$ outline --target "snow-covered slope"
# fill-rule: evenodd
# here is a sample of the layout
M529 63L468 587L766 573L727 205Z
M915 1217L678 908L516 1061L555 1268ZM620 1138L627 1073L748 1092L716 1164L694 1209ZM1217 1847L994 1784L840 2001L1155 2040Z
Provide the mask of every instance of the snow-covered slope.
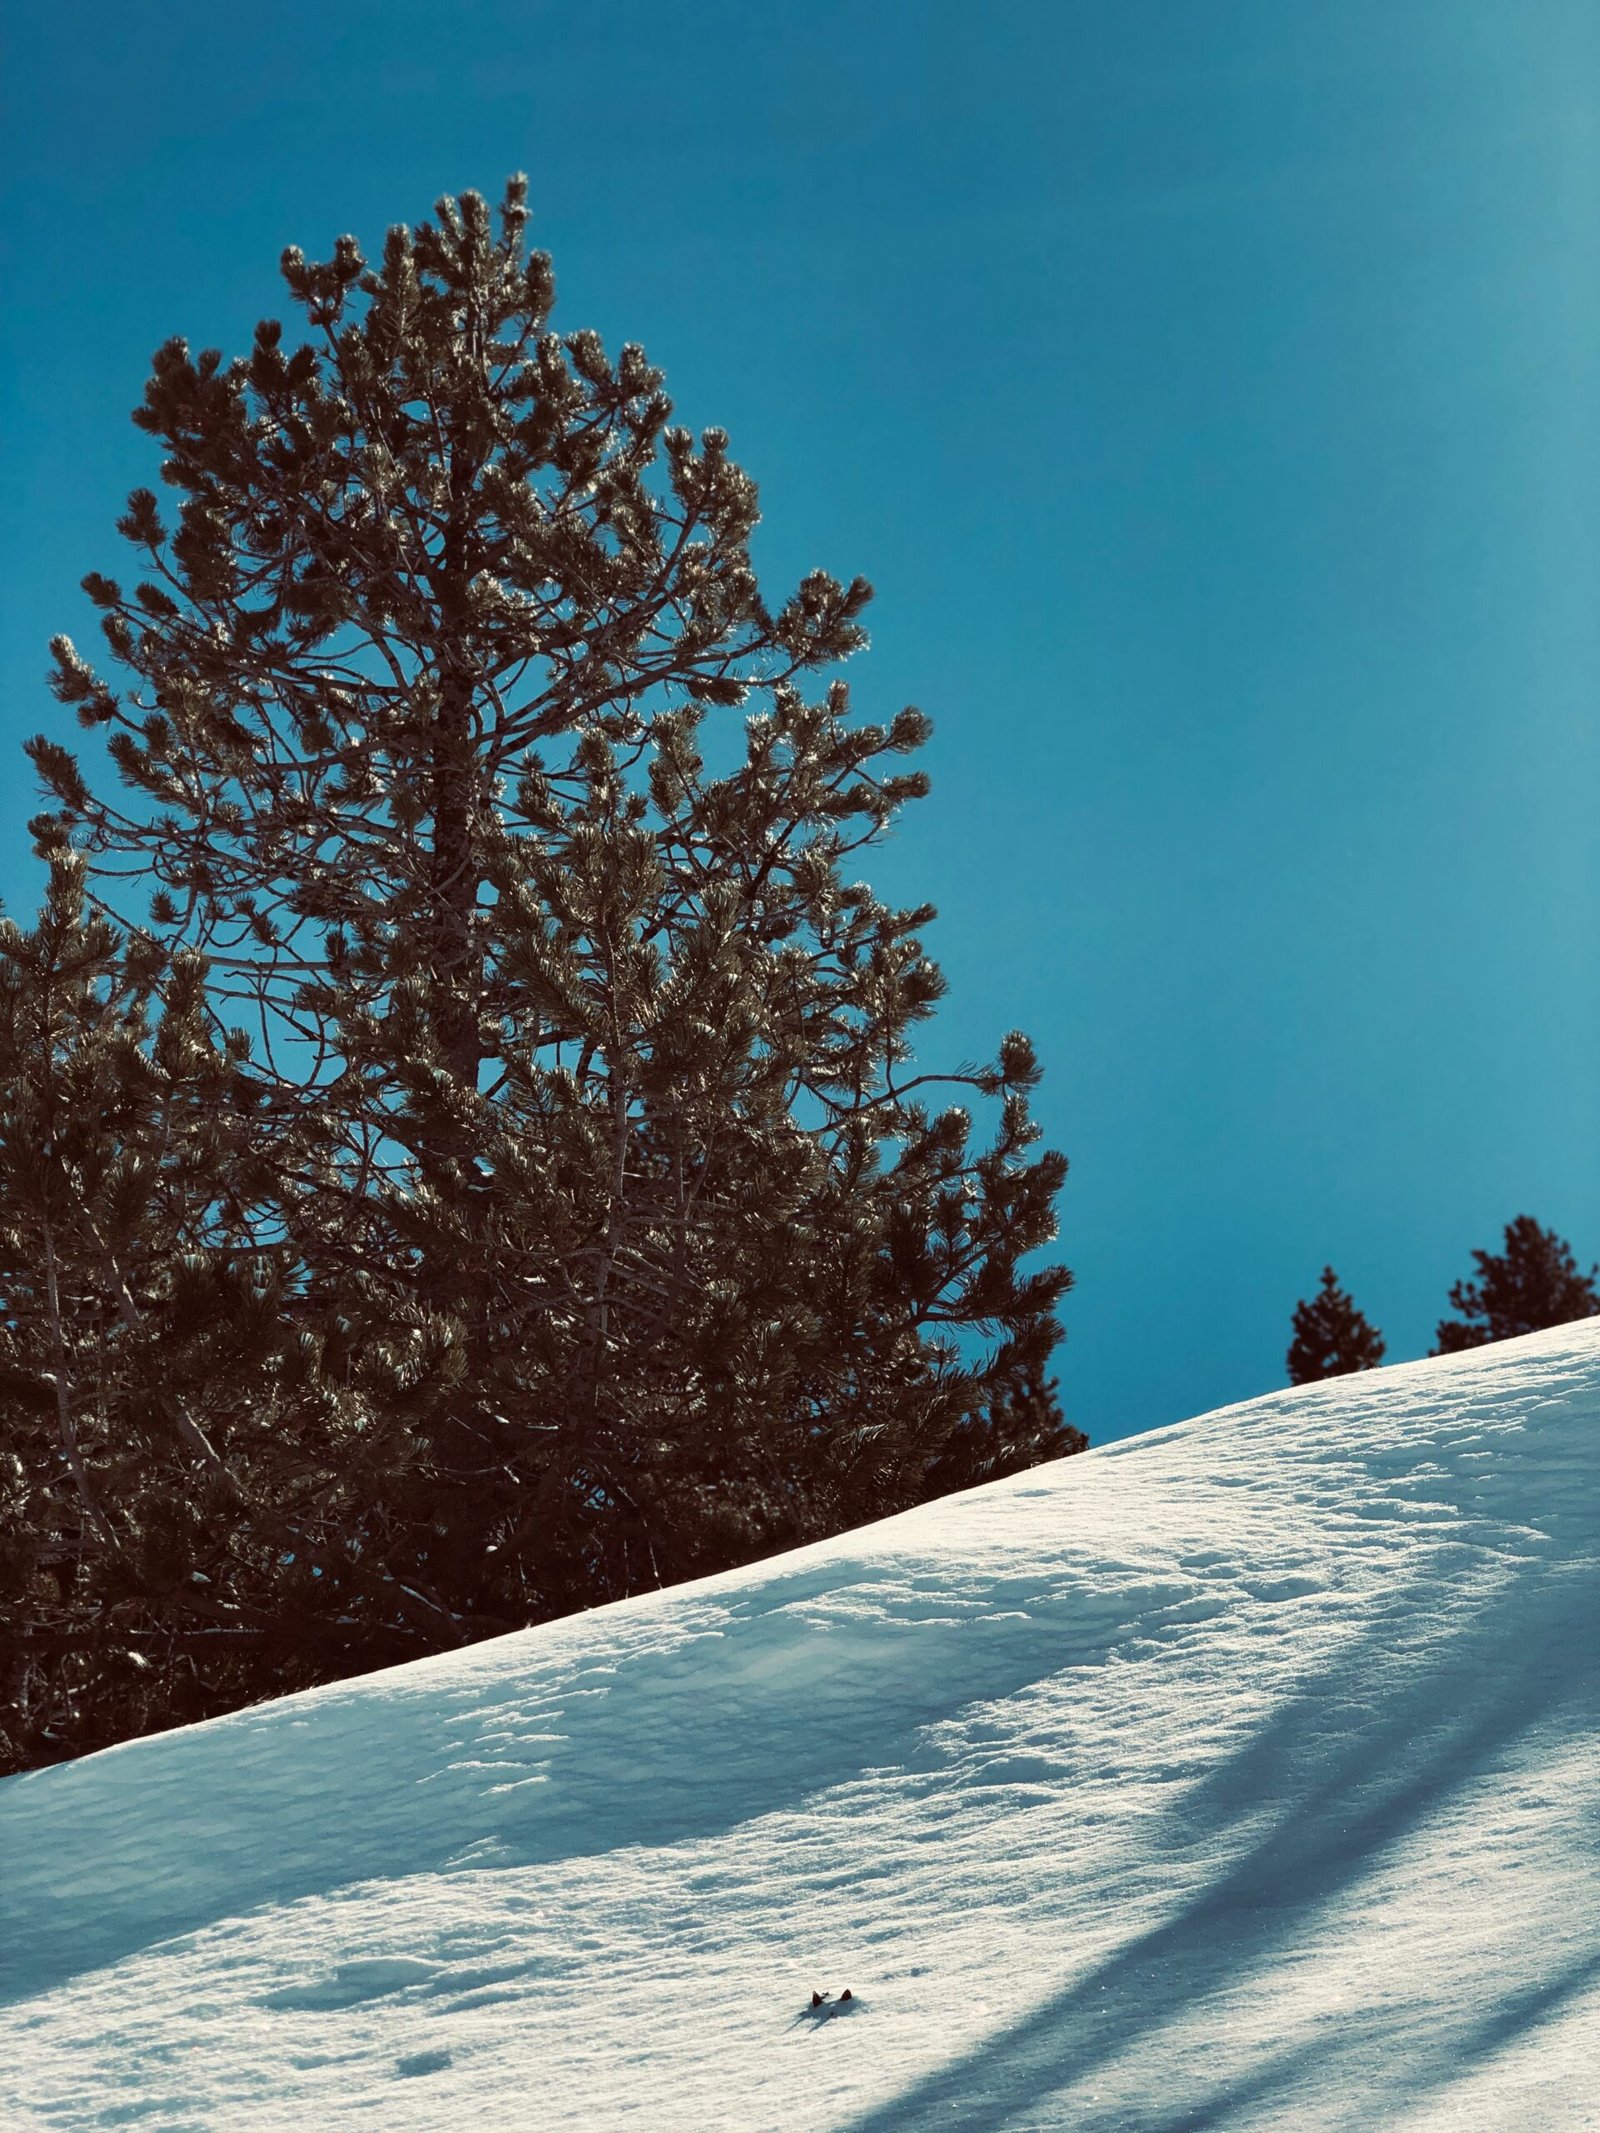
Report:
M638 2126L646 2133L883 2133L1281 2128L1412 2133L1600 2127L1600 1323L1261 1400L1003 1483L752 1569L123 1748L0 1786L0 2125L22 2127L486 2129ZM849 1988L849 2007L809 2014L810 1992Z

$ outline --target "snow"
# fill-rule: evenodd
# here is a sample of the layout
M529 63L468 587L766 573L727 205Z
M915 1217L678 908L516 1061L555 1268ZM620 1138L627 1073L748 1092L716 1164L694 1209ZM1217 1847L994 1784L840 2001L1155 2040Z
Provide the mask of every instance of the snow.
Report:
M0 1785L0 2124L10 2128L639 2128L772 2132L1193 2133L1249 2128L1419 2133L1600 2127L1600 1322L1276 1395L1093 1453L732 1574L127 1746Z

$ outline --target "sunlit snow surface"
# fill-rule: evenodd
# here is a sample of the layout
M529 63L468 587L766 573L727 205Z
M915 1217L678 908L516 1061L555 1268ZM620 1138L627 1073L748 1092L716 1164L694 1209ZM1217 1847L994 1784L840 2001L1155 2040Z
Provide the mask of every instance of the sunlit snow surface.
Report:
M11 2127L506 2129L573 2127L851 2133L1271 2129L1420 2133L1600 2127L1600 1324L1250 1402L747 1570L0 1784L0 2124ZM852 1987L857 2002L820 2022L804 2013L811 1991Z

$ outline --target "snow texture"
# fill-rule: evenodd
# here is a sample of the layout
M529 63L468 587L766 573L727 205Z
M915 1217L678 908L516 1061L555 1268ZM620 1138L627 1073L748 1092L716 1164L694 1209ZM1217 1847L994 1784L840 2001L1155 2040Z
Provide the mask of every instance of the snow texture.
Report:
M1600 1323L1272 1396L1020 1477L742 1571L120 1748L0 1786L0 2125L17 2128L641 2128L645 2131L1227 2133L1243 2128L1420 2133L1600 2127L1600 1520Z

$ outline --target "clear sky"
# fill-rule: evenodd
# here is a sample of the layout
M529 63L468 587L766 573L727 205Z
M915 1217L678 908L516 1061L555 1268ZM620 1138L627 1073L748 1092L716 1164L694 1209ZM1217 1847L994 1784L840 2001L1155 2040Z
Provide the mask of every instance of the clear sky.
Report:
M763 490L762 564L774 588L813 564L875 581L874 648L853 670L859 703L875 715L914 700L934 717L933 797L908 813L874 883L941 908L929 942L952 982L928 1060L971 1058L1020 1024L1044 1055L1043 1123L1071 1158L1062 1247L1078 1275L1060 1367L1066 1409L1098 1442L1280 1384L1291 1308L1330 1259L1402 1359L1426 1351L1449 1284L1523 1210L1600 1256L1600 0L1030 0L1030 5L751 0L477 0L127 6L65 0L7 11L0 377L0 677L10 772L0 776L0 889L24 913L39 889L22 826L34 803L16 741L61 719L42 685L50 633L94 637L77 578L121 563L112 520L157 459L128 421L154 347L174 331L234 353L279 301L278 252L423 218L438 194L529 171L537 240L555 253L563 325L645 343L688 423L721 423Z

